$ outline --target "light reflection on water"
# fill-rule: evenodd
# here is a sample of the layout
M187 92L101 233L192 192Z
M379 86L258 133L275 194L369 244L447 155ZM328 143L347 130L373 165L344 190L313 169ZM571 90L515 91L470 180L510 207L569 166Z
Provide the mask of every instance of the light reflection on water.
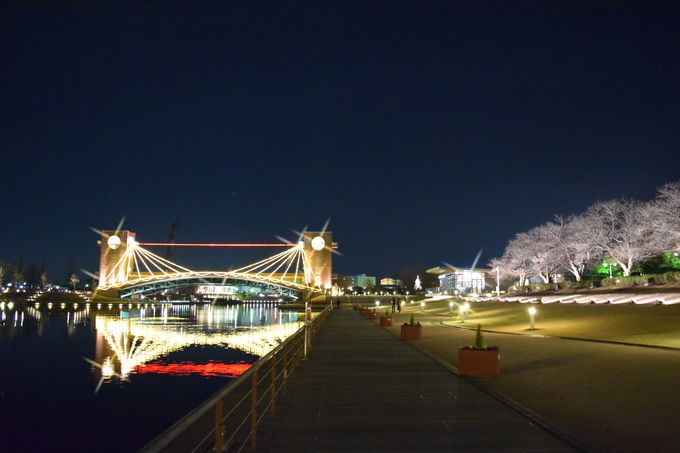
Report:
M7 303L0 308L0 413L14 414L6 426L10 438L0 446L0 450L14 446L20 451L33 450L57 451L68 443L70 451L91 451L87 442L100 442L103 435L110 442L99 451L133 451L140 447L227 382L242 373L253 363L300 327L297 314L278 310L272 305L237 305L218 307L192 304L180 305L141 304L109 305L61 303L16 304L10 309ZM82 447L70 445L72 438L85 439ZM110 437L110 432L117 428L125 431L126 435ZM46 434L41 438L30 435L36 428ZM129 422L144 419L144 424Z

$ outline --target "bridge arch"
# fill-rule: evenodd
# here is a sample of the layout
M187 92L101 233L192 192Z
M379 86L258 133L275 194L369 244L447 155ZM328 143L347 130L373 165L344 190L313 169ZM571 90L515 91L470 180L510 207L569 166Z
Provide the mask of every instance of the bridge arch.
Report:
M163 290L194 286L242 286L246 284L250 287L260 289L264 291L275 291L285 297L301 299L308 293L308 287L300 284L293 285L280 282L270 281L252 276L246 276L230 275L224 272L193 272L184 274L170 275L163 277L146 279L143 281L131 282L118 288L119 297L124 298L149 294L157 293Z

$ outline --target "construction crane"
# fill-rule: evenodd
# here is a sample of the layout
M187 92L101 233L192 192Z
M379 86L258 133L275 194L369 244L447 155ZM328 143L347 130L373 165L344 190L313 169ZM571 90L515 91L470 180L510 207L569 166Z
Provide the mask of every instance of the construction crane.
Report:
M174 244L177 230L178 228L178 222L176 221L172 223L169 233L168 238L165 257L168 261L172 259L173 246L171 245Z

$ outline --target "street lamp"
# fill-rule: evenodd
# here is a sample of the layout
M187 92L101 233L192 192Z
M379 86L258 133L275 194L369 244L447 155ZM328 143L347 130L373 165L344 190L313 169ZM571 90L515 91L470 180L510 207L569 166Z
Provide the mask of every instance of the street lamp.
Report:
M530 317L530 330L535 330L535 315L537 311L535 307L531 307L527 309Z
M424 310L425 304L425 302L422 302L420 303L421 307L421 312L425 311Z
M465 322L465 315L469 308L469 304L467 302L459 306L460 320L460 322Z
M618 265L615 263L604 263L605 267L608 267L609 271L609 278L611 278L613 277L612 272L612 268Z
M449 302L450 315L453 315L453 310L454 302Z

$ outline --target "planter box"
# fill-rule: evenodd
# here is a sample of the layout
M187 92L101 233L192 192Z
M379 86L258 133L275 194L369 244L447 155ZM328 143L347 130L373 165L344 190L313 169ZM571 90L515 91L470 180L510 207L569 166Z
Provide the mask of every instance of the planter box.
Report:
M498 349L459 349L458 354L458 368L461 375L473 377L490 377L500 375L500 353Z
M388 326L392 326L393 322L392 323L392 318L388 316L380 316L379 321L380 319L380 326L383 327Z
M401 328L400 336L402 340L419 340L421 337L422 327L421 325L417 325L403 324Z
M368 319L373 320L377 319L378 317L378 313L374 312L369 312L368 317Z

